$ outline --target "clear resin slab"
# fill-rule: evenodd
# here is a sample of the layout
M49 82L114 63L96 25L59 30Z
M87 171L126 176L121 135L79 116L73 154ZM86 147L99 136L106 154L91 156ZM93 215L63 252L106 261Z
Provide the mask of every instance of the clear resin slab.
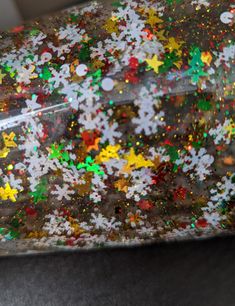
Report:
M81 249L139 244L160 241L204 238L234 232L235 178L235 140L234 60L235 56L234 33L235 8L233 1L205 0L182 0L144 1L108 1L87 3L18 27L1 34L0 56L0 247L2 255L69 249Z

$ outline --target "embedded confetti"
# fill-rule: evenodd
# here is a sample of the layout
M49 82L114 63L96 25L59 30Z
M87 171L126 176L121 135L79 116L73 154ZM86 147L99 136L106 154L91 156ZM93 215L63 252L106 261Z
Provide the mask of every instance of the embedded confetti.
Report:
M112 79L110 78L104 78L101 83L101 86L104 91L112 91L114 87L114 83Z
M31 250L49 250L59 248L92 248L106 246L140 244L151 241L205 237L234 232L235 222L234 206L235 200L235 115L234 84L235 67L234 20L234 1L206 0L174 1L139 0L135 1L123 0L114 3L110 5L94 2L73 7L58 14L57 18L50 18L31 22L2 35L0 50L0 200L1 218L0 241L3 250L5 240L20 244L20 252Z
M87 70L88 70L86 65L85 64L81 64L76 68L76 72L78 76L85 76L87 74Z

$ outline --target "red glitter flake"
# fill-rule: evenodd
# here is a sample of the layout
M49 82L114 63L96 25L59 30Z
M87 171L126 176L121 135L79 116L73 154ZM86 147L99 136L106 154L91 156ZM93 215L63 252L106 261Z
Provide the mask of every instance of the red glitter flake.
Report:
M146 200L142 199L144 200L140 200L137 204L138 207L142 210L151 210L153 208L153 204L150 200Z
M183 187L180 187L176 189L173 194L174 201L181 200L185 200L186 198L187 193L187 189Z

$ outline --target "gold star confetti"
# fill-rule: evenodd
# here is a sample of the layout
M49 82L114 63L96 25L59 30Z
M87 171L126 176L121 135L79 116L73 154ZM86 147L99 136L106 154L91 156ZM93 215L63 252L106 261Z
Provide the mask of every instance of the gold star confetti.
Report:
M8 135L4 132L3 131L2 135L4 143L7 148L12 148L17 147L17 145L14 140L15 136L16 136L14 132L12 132Z
M202 52L201 54L201 58L202 62L209 66L210 66L212 60L212 56L210 52L208 51L206 52Z
M115 188L119 189L118 190L118 191L122 191L127 192L128 190L128 182L125 178L121 178L123 179L120 179L114 183Z
M118 151L120 150L121 146L119 145L111 146L113 145L109 145L104 149L102 149L102 150L99 155L98 155L96 159L98 163L109 161L107 160L114 159L119 159Z
M79 64L79 60L78 59L74 60L71 64L70 69L71 73L75 73L76 69Z
M111 19L108 19L103 27L109 34L116 33L118 33L118 27L115 19L113 18L109 18Z
M4 148L0 150L0 158L6 158L10 151L8 148L4 147Z
M77 236L78 236L83 233L86 231L81 227L80 226L77 222L76 219L75 219L71 217L69 217L69 220L70 224L74 231L74 235Z
M16 202L15 194L16 196L18 193L19 192L15 189L12 189L10 185L9 184L8 182L5 186L5 188L1 187L0 190L0 197L2 200L6 200L10 199L12 202Z
M104 65L105 64L101 61L97 59L93 61L92 64L93 68L95 69L99 69L103 67Z
M164 21L161 19L157 16L156 17L156 12L155 10L151 8L148 13L149 16L146 22L148 24L152 27L154 27L156 24L161 23Z
M182 61L178 61L174 63L175 66L179 69L180 69L183 63ZM181 51L180 50L180 52L181 52Z
M123 167L123 171L129 173L134 169L138 169L144 167L154 167L154 166L153 162L149 160L145 160L143 156L141 154L137 155L135 153L133 148L131 148L130 153L127 155L125 155L125 159L127 160L127 164Z
M42 231L33 231L29 233L26 237L28 238L32 238L39 239L45 237L49 236L48 235L46 232Z
M161 163L160 156L155 156L154 161L153 159L154 168L157 169L160 165Z
M154 31L154 33L160 41L165 41L168 39L164 36L165 34L165 30L160 30L162 31Z
M159 61L157 55L154 55L152 59L146 59L146 61L151 68L154 69L155 73L158 73L159 71L159 67L164 63L161 61Z
M184 42L177 42L174 37L170 37L168 43L165 47L171 52L175 50L177 51L177 54L181 55L182 53L182 51L180 49L183 43Z
M2 74L2 70L0 68L0 84L2 84L2 82L3 78L7 75L3 73Z

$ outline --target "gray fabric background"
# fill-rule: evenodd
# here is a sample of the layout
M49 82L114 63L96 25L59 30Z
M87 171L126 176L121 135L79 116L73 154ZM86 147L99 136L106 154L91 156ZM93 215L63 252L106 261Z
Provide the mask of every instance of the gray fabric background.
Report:
M234 288L235 280L235 237L228 237L202 241L181 243L159 244L139 248L103 250L86 252L64 253L23 257L0 258L0 305L35 306L39 305L60 306L81 305L102 306L137 305L150 306L166 305L179 306L229 306L235 305L235 292Z

